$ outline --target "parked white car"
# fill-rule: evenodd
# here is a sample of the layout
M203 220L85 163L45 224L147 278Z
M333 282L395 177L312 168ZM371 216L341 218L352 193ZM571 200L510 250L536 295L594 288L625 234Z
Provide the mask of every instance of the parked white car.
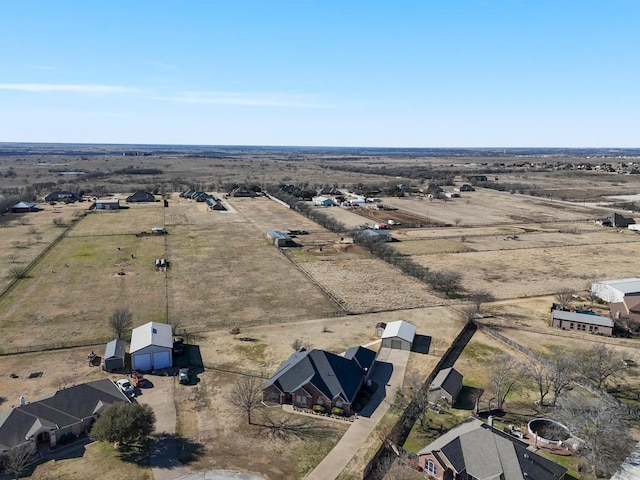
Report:
M130 383L128 379L120 379L116 381L116 384L121 391L126 395L130 395L133 396L135 392L135 390L134 386Z

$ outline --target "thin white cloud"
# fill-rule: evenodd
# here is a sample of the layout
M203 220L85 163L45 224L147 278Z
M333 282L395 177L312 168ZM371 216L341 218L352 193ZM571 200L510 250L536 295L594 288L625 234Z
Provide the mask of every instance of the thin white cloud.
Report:
M170 96L154 96L149 98L159 100L195 104L232 105L247 106L283 107L306 108L323 108L324 106L316 102L312 101L307 97L299 95L291 95L275 93L259 93L208 91L182 91Z
M117 93L128 93L138 91L134 88L118 86L90 84L53 84L31 83L4 83L0 85L0 90L6 90L28 92L36 93L51 92L84 93L110 94Z

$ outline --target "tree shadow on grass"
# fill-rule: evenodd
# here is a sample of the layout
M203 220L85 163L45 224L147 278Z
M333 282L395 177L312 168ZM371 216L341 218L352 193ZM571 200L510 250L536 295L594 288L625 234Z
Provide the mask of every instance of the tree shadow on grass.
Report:
M330 437L333 433L332 429L327 426L318 424L311 419L301 418L296 415L274 415L268 412L264 412L261 422L255 424L259 429L260 435L272 440L288 440L295 439L318 440L324 439Z

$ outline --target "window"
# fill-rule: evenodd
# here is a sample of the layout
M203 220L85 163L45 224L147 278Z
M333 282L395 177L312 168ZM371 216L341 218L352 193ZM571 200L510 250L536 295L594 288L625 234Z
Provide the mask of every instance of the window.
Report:
M570 323L570 329L574 329L574 323Z
M428 472L435 475L436 473L437 475L437 468L435 464L432 460L428 460L426 464L426 468Z
M324 403L323 399L319 397L317 400L317 404L320 405L324 405Z
M339 408L342 408L343 406L342 402L340 401L336 401L335 406Z
M299 394L297 395L296 396L296 404L297 402L298 406L305 407L307 406L307 401L306 396L302 395L304 394Z

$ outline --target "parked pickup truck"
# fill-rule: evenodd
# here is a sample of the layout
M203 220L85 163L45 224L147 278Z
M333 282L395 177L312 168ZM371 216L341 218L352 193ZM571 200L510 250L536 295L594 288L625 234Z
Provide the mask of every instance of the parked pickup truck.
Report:
M180 385L181 384L188 384L190 380L190 373L189 368L181 368L180 367L178 376Z

